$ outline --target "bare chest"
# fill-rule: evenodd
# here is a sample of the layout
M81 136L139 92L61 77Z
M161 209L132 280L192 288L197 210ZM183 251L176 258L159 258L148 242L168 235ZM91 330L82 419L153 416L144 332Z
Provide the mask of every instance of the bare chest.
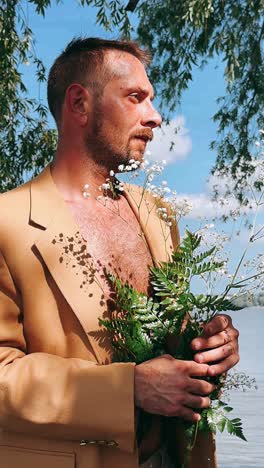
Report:
M152 263L151 256L139 224L137 219L130 207L126 203L119 206L98 206L87 203L87 207L72 205L70 207L73 215L82 235L87 241L87 247L89 255L91 255L99 277L103 284L106 295L109 293L109 287L105 278L106 271L112 273L142 292L147 292L149 280L149 267Z

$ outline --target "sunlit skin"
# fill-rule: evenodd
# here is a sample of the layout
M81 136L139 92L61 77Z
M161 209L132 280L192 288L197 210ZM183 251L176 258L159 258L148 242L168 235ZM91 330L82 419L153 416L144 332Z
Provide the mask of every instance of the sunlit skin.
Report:
M161 124L161 117L153 106L153 89L149 81L144 67L140 61L130 54L112 51L107 53L107 63L115 73L115 77L107 83L101 95L97 96L90 89L74 83L67 89L63 106L58 148L51 168L53 178L65 200L73 208L85 212L88 208L87 201L82 198L82 186L89 181L92 198L88 200L90 209L99 209L95 197L101 193L97 190L109 175L110 170L116 171L119 164L126 163L130 159L141 160L148 140L152 138L153 130ZM210 400L208 396L214 389L213 385L203 380L204 376L222 374L238 363L238 331L234 328L230 317L226 315L218 315L205 327L203 336L194 340L191 345L194 352L194 361L178 361L167 355L159 357L135 367L135 404L151 413L173 416L178 416L190 421L197 421L200 416L194 410L210 406ZM129 210L128 206L121 198L123 210Z

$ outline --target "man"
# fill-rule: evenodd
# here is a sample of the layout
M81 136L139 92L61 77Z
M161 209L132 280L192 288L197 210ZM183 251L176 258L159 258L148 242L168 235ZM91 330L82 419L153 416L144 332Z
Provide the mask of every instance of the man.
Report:
M134 43L89 38L73 40L51 67L48 84L48 98L50 109L56 121L59 135L58 147L52 163L37 178L21 187L1 196L0 263L0 424L3 429L0 439L0 460L2 468L66 468L137 467L141 461L147 466L162 466L162 420L175 416L183 420L196 421L200 418L197 410L210 406L209 395L214 387L202 378L225 372L238 362L237 332L228 316L220 315L204 328L204 336L193 341L194 361L177 361L167 354L137 366L132 363L111 363L110 339L98 325L98 316L107 316L114 305L104 272L107 268L140 290L148 291L148 266L165 258L160 221L143 206L140 216L135 208L134 197L126 191L114 198L104 185L111 171L117 172L120 164L126 164L132 159L141 162L147 141L151 139L153 129L161 124L161 117L152 105L153 90L146 74L147 54ZM136 442L136 426L135 411L144 410L153 415L153 425L138 448ZM213 466L214 461L196 457L192 466ZM100 185L110 199L105 203L100 203ZM177 233L173 227L170 241L177 244ZM149 218L149 225L145 223L144 216Z

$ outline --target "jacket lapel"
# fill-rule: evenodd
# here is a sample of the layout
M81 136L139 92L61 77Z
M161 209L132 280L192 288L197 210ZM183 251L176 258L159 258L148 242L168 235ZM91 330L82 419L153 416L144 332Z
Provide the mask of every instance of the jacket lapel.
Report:
M35 246L41 255L49 271L60 290L76 315L87 335L99 364L104 362L105 356L100 347L95 333L99 330L98 317L103 315L106 308L101 287L96 276L91 259L87 251L87 242L81 235L66 204L60 195L51 175L49 165L38 177L31 182L30 224L38 229L38 235L35 241Z

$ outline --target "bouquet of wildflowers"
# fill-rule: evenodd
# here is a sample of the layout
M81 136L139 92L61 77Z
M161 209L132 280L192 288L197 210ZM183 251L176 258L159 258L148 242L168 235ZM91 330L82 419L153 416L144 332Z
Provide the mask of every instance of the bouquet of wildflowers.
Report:
M128 284L123 284L119 278L110 274L108 276L115 294L117 310L110 319L100 319L100 324L111 332L114 352L114 360L120 362L134 362L138 364L169 352L176 359L193 360L193 354L190 344L192 340L203 333L203 328L218 312L241 309L236 303L236 298L259 286L259 280L264 271L264 265L258 256L258 264L246 261L247 246L233 274L228 276L225 259L219 257L219 244L203 249L204 228L194 232L186 229L182 242L172 253L168 262L162 262L157 266L150 268L150 279L151 293L147 295L136 290ZM201 418L196 424L186 423L185 428L187 443L184 467L195 444L197 431L213 432L226 430L231 434L245 440L240 419L229 416L232 409L220 396L223 392L225 384L230 387L230 379L222 376L209 378L217 387L211 395L211 407L201 411ZM171 194L165 181L159 186L153 184L154 176L160 176L163 166L155 163L151 168L145 161L142 165L147 177L143 184L142 199L146 191L152 194L157 213L168 226L173 226L189 208L187 199L180 205L175 192ZM254 200L256 211L263 205L263 191L259 190L251 196L256 185L251 183L252 174L257 174L258 181L264 181L264 162L252 159L253 170L245 185L249 193L249 199ZM217 294L211 291L217 277L224 277L226 283L222 292ZM234 380L237 386L250 386L253 381L243 375L238 374ZM251 228L249 246L261 233L261 229L256 228L256 216ZM195 293L195 278L206 284L206 292ZM126 172L137 167L137 163L132 160L130 166L119 168ZM250 269L248 276L239 276L242 265ZM235 212L232 204L232 211L228 214L234 217L238 215L238 207ZM228 188L230 190L230 180L225 173ZM245 212L249 210L247 202ZM252 272L253 265L257 268ZM133 178L138 175L134 172Z

